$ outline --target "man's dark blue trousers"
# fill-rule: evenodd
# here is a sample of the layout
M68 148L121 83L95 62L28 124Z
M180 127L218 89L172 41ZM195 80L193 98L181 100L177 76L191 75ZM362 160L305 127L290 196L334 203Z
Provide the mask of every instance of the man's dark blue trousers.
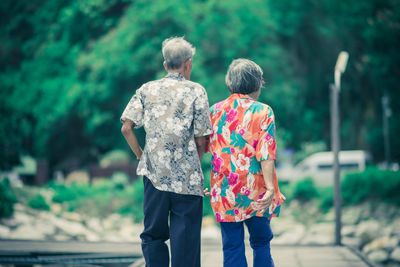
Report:
M186 195L163 191L156 189L148 178L143 176L144 190L144 198L143 202L144 218L144 230L141 234L143 256L146 262L146 267L169 267L169 254L168 247L165 242L170 238L171 256L171 267L200 267L200 249L201 237L200 239L203 205L203 200L201 196Z

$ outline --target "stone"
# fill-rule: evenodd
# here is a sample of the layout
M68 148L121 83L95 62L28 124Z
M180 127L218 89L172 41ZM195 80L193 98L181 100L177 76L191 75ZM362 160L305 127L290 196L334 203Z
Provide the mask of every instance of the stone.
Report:
M24 212L20 211L15 211L13 217L13 218L17 223L17 225L26 224L28 224L34 220L34 217Z
M60 231L70 236L75 237L73 236L85 235L85 234L87 230L81 223L70 221L63 219L54 217L52 222Z
M88 173L85 171L74 171L70 173L69 173L65 180L65 184L70 185L71 183L84 184L89 184L90 179Z
M118 229L121 224L122 217L121 216L121 215L115 213L108 216L108 217L103 220L103 226L105 230L113 230Z
M310 226L308 232L311 234L330 235L334 235L335 226L334 223L324 222L326 223L318 223Z
M118 233L118 234L123 241L130 242L140 241L140 234L142 230L136 225L132 224L125 224L123 225L122 225Z
M83 221L82 220L82 218L80 214L72 212L64 212L62 215L62 217L68 220L79 222Z
M50 207L51 207L51 211L54 213L58 214L62 212L62 205L58 203L52 203Z
M361 214L363 213L363 209L365 209L361 206L352 206L343 209L342 218L342 224L345 225L353 225L359 223L359 222L361 218Z
M328 235L318 234L310 234L308 235L307 235L301 240L300 244L305 245L330 245L334 243L334 237L332 234Z
M300 224L296 224L296 225L276 238L272 239L271 243L274 244L286 244L288 245L299 244L305 235L305 226Z
M34 229L40 233L46 236L50 236L54 235L56 231L56 227L52 224L49 224L48 222L40 220L37 220L34 224Z
M378 250L371 252L372 253L368 254L368 258L374 262L382 263L388 259L388 254L385 250L381 249L382 250Z
M90 218L86 221L86 225L88 229L94 232L101 233L103 230L103 228L101 224L100 219L96 218Z
M0 239L5 239L9 237L11 231L10 231L9 227L8 227L4 225L0 225Z
M400 247L396 247L392 252L390 255L390 259L399 263L400 263Z
M354 237L349 237L343 236L342 239L342 243L345 245L358 249L361 247L361 242L360 238Z
M377 239L376 239L364 246L363 251L363 253L367 254L371 252L372 251L383 249L387 251L391 251L396 247L398 243L398 239L394 237L382 237Z
M353 225L346 225L342 227L341 232L342 236L351 237L353 237L354 236L357 229L357 227Z
M323 220L329 222L334 222L335 220L335 214L334 209L330 209L329 212L324 215Z
M373 220L368 220L370 221L364 221L360 223L357 227L355 234L356 237L360 238L363 245L368 243L377 238L381 236L381 229L382 229L380 225L377 221Z
M20 226L16 229L17 230L12 231L9 236L10 239L18 239L37 240L41 240L45 239L45 235L42 233L36 230L37 229L33 226L35 225L29 225L25 224Z
M84 236L84 240L87 241L92 242L96 242L101 241L101 239L98 234L95 233L90 231L85 231Z
M391 227L390 225L391 233L389 234L393 235L398 236L400 237L400 218L398 218L394 219L391 223Z

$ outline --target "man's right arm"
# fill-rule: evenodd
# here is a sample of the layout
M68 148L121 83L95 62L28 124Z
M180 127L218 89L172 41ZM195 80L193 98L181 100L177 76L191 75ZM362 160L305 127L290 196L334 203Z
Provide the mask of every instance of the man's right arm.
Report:
M135 154L138 160L140 160L141 157L143 152L142 153L142 149L139 144L135 134L133 130L134 124L131 120L127 119L126 119L123 124L121 131L126 140L134 154Z
M207 146L207 140L208 136L202 136L198 137L195 137L195 141L200 162L201 162L203 156L206 150Z

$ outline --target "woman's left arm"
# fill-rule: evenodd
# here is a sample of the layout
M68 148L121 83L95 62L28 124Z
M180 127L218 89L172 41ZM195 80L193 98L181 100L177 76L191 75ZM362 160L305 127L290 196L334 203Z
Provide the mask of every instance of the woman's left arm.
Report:
M269 208L272 203L273 198L275 193L273 180L275 164L275 160L271 159L267 159L269 160L265 160L261 161L261 164L264 181L266 186L267 190L262 199L257 200L259 210L263 213L265 211Z

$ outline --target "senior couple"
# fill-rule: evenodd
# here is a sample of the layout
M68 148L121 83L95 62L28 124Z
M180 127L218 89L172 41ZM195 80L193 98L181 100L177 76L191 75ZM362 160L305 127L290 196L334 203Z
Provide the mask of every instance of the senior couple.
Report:
M137 171L138 175L143 175L144 191L143 207L144 211L144 229L140 236L142 241L142 250L147 267L160 267L169 266L170 259L168 247L165 242L170 239L172 267L190 267L200 266L200 237L203 207L203 195L210 195L212 207L217 220L220 224L223 244L224 266L241 267L247 266L244 241L244 223L247 226L253 251L253 266L274 266L270 251L270 242L273 236L270 226L270 220L279 214L280 204L285 200L279 190L274 165L276 151L274 114L270 107L257 101L264 83L261 68L255 63L246 59L237 59L232 62L226 75L226 83L231 96L209 108L207 94L205 90L200 84L190 81L195 48L182 37L168 38L162 43L163 65L168 74L164 78L144 84L135 93L126 107L121 117L123 135L136 157L140 160ZM204 179L201 167L201 159L205 152L212 153L211 190L203 190ZM146 132L145 148L142 150L132 129L143 126Z

